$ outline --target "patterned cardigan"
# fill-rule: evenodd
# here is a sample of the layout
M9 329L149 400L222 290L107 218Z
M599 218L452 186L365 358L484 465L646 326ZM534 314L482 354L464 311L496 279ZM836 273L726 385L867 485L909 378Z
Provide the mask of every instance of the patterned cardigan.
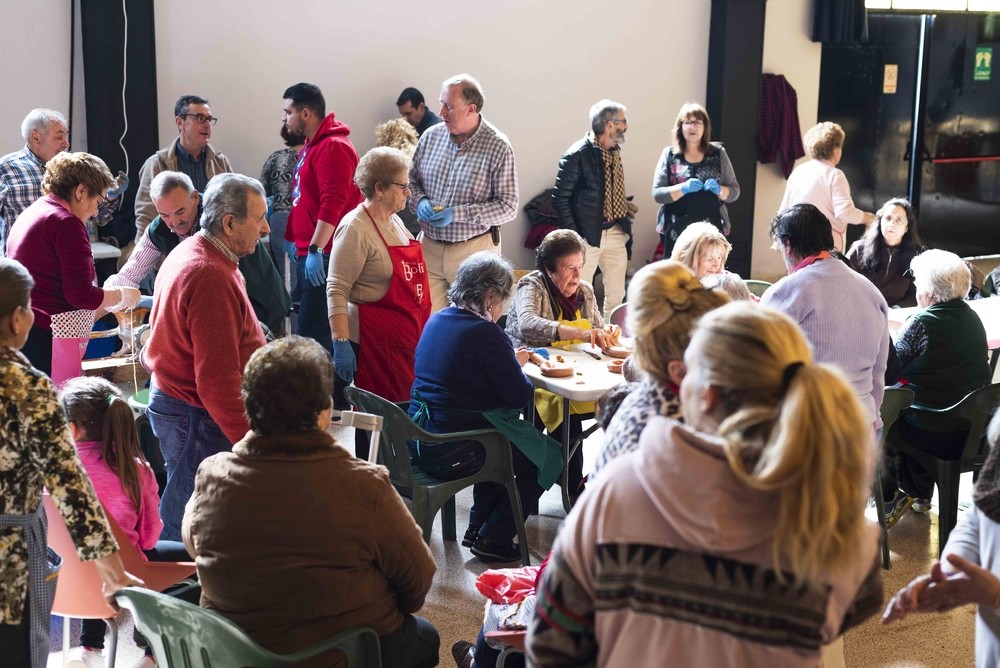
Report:
M33 513L41 503L42 487L47 487L67 525L81 560L92 560L113 553L118 547L90 481L86 475L72 442L54 387L48 377L32 367L26 358L12 348L0 346L0 514L21 515ZM28 584L28 551L20 527L0 528L0 624L17 625L22 621Z

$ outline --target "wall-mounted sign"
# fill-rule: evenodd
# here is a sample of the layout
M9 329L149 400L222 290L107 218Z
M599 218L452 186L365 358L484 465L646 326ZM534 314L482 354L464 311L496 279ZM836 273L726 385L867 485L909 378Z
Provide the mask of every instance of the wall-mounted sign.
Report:
M884 67L883 94L895 94L897 90L898 72L898 64L886 64Z
M989 81L991 78L992 47L976 47L974 65L974 81Z

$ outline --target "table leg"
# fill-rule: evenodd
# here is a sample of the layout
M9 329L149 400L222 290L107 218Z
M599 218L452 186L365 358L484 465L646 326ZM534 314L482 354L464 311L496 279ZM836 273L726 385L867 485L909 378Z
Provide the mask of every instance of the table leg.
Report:
M569 399L564 399L563 410L563 419L562 440L564 459L564 467L561 484L564 509L568 514L572 507L568 488L569 482L569 470L570 460L573 454L571 451L571 422L570 415L571 403Z

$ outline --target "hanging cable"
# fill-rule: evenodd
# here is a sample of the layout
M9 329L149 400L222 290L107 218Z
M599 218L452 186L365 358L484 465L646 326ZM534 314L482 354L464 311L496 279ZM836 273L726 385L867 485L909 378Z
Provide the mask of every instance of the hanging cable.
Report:
M126 0L122 0L122 6L124 26L123 35L123 63L122 108L124 125L122 134L119 140L119 144L123 152L125 163L125 171L126 177L129 173L129 157L124 145L124 139L128 131L128 115L126 103L127 71L128 17L126 5Z

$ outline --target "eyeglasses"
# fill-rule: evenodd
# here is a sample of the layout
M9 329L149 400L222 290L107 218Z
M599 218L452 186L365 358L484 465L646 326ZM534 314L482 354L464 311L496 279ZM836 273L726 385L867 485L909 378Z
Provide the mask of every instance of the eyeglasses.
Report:
M192 114L187 113L179 115L182 118L190 118L194 120L197 124L203 124L207 122L214 126L218 121L218 117L208 116L199 113L197 114Z
M704 122L701 120L687 120L683 121L682 125L692 127L703 126Z
M410 183L405 183L405 184L392 181L392 184L400 187L404 190L412 190L411 185Z

